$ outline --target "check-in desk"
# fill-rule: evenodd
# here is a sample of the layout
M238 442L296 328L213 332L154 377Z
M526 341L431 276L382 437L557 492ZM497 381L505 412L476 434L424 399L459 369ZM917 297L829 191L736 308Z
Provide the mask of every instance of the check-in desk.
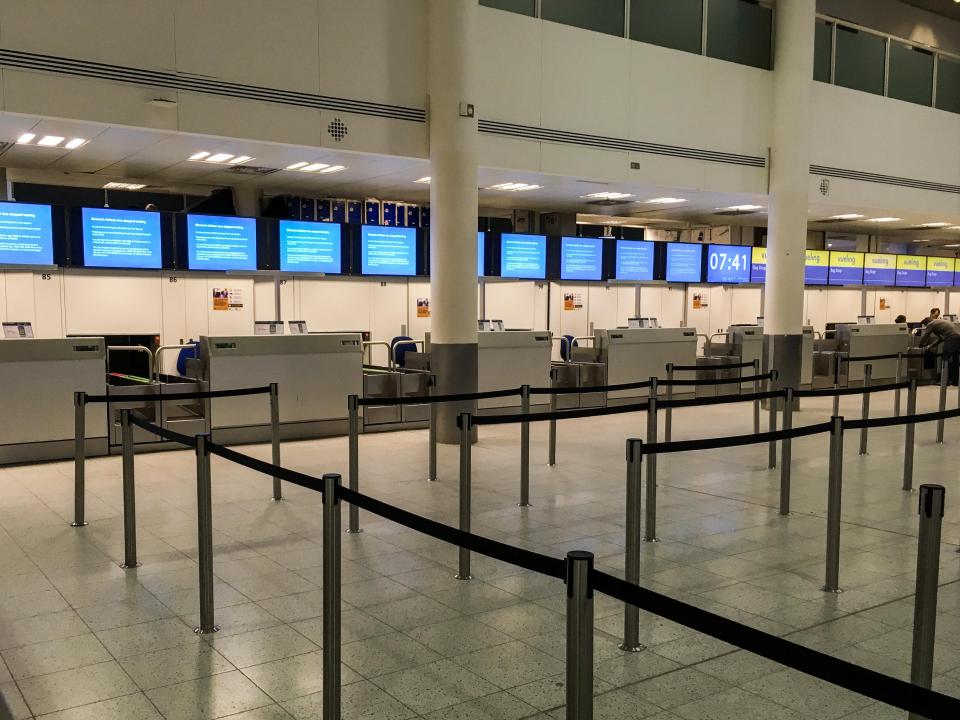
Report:
M551 386L551 372L552 341L550 331L483 331L478 333L478 392L484 392L515 388L525 385L542 388ZM478 409L501 408L517 408L521 405L519 397L505 397L478 401ZM536 395L531 397L531 405L549 404L549 395Z
M909 331L906 324L863 325L851 323L836 325L837 352L848 357L858 357L901 353L906 354L910 343ZM840 374L840 384L862 383L864 378L864 362L841 363ZM892 380L896 378L897 363L896 359L871 361L873 380Z
M697 343L696 330L692 328L629 328L631 329L598 330L594 332L596 350L600 359L606 366L606 383L612 385L642 381L653 377L664 378L667 364L696 366ZM645 397L649 395L646 389L614 391L608 394L608 401L618 399ZM658 394L664 394L667 390L662 386ZM677 374L678 379L684 376Z
M81 391L94 395L103 394L105 385L106 355L104 338L92 338L0 340L0 408L3 418L0 422L0 463L4 464L68 458L73 457L75 429L74 391ZM106 404L91 404L86 407L86 443L88 455L106 454L107 450Z
M347 400L348 395L363 396L363 361L361 336L357 334L312 334L307 335L270 336L200 337L200 357L203 377L212 391L278 384L281 438L288 439L319 437L346 432ZM260 442L270 438L269 395L254 395L234 398L220 398L209 401L209 416L214 440L218 442Z
M740 358L739 362L749 363L758 362L758 367L763 368L764 346L764 335L763 328L757 325L734 325L727 328L728 342L733 346L733 354ZM753 374L746 371L744 374Z

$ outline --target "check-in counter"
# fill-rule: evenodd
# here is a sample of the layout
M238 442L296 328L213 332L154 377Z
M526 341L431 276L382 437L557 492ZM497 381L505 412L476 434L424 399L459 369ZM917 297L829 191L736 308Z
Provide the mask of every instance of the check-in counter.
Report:
M200 355L203 377L212 391L278 384L281 436L286 439L319 437L342 433L346 431L347 396L363 394L363 362L361 336L357 334L311 334L307 335L270 336L200 337ZM269 395L254 395L234 398L220 398L210 401L209 417L214 440L218 442L257 442L269 439Z
M103 338L89 338L0 340L0 405L3 409L4 421L0 422L0 464L71 458L74 453L75 421L74 392L81 391L95 395L104 394L106 366L105 342ZM86 405L85 430L87 455L95 455L107 453L106 404Z
M764 353L764 335L763 328L757 325L733 325L728 328L728 341L733 347L733 354L739 357L739 362L752 363L756 361L762 370Z
M863 325L850 323L836 325L837 351L849 357L859 357L902 353L906 354L910 343L909 329L906 324ZM897 361L892 359L869 361L873 368L872 377L876 380L892 380L896 378ZM846 383L863 383L865 362L854 362L841 364L841 385L846 377Z
M550 378L552 347L551 333L547 331L484 331L478 333L478 392L484 392L515 388L525 385L533 387L550 387ZM505 397L478 401L478 409L499 408L517 408L521 405L519 397ZM549 395L536 395L531 397L531 406L549 404Z
M642 381L653 377L664 378L667 364L696 366L697 343L696 330L692 328L629 328L631 329L598 330L594 332L596 350L600 359L606 366L606 383L612 385ZM608 400L649 396L646 389L616 391L608 394ZM660 395L665 393L665 388L660 387Z

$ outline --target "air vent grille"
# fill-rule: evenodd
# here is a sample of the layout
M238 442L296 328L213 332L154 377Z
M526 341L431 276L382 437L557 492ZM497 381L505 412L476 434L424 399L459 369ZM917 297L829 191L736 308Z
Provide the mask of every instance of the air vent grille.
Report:
M279 172L279 169L259 166L239 165L227 167L225 172L238 175L257 176L264 176Z
M926 190L956 194L960 194L960 186L944 183L853 170L816 165L811 165L809 173L816 175L854 180Z

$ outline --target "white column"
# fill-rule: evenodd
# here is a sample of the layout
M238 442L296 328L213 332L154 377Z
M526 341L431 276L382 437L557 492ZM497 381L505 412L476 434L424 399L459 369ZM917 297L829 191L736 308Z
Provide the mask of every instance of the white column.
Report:
M764 316L764 332L771 336L772 364L780 370L785 384L793 384L799 380L799 364L796 369L796 381L787 359L793 352L799 358L799 348L792 347L802 335L810 153L810 131L816 0L779 0L775 6L775 49L773 79L773 139L771 152L767 271ZM776 338L789 338L786 343Z
M477 392L477 223L478 201L477 178L477 120L467 111L476 99L478 48L477 34L478 0L428 0L428 104L431 172L431 216L430 239L431 273L431 368L437 376L440 394ZM438 438L442 442L458 442L459 436L454 422L457 412L473 410L470 406L444 404L440 406Z

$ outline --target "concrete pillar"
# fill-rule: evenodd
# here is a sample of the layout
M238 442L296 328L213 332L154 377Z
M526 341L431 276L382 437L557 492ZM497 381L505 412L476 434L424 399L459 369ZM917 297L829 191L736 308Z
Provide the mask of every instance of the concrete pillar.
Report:
M477 122L472 109L476 96L478 52L477 29L478 0L428 0L428 72L431 199L430 255L431 261L431 367L438 380L438 394L477 392L477 277L476 256L478 199L477 178ZM475 412L474 404L440 404L438 415L438 441L453 445L460 441L455 419L460 412Z
M232 186L235 207L239 216L258 217L261 212L261 205L263 194L260 188L244 185Z
M0 168L0 200L4 201L8 201L12 199L12 179L9 177L7 168Z
M764 316L764 331L767 336L768 365L779 369L782 386L799 386L803 319L804 271L806 248L810 152L810 133L816 2L812 0L784 0L775 4L775 49L773 79L773 143L771 152L767 271Z

